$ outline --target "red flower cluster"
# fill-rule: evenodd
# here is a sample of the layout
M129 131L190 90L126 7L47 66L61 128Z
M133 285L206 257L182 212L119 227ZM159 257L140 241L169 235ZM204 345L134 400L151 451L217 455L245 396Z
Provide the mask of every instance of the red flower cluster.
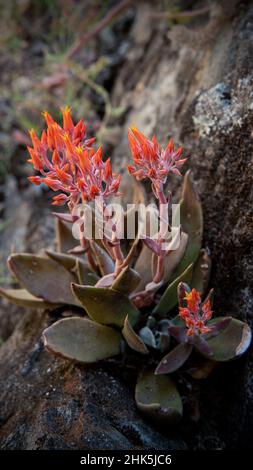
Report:
M210 332L212 329L206 326L206 322L212 318L212 313L210 300L208 300L201 305L201 298L200 294L197 290L193 288L190 292L186 294L185 299L187 303L187 307L179 307L179 315L184 321L188 329L187 334L189 336L196 334L202 334Z
M128 134L129 143L132 155L133 161L135 165L128 165L128 169L129 173L136 177L137 180L141 180L148 177L152 183L155 196L161 190L162 186L166 181L168 173L171 172L181 176L180 169L187 159L188 158L181 158L183 149L180 146L176 151L174 148L174 143L172 138L165 149L160 148L154 135L151 141L136 128L131 127Z
M30 181L37 185L44 183L55 191L61 191L61 193L53 198L53 205L61 205L69 201L74 205L82 201L91 201L97 196L107 197L112 194L117 195L120 182L120 175L113 175L109 158L105 163L102 159L102 146L96 151L91 147L96 138L85 139L86 133L86 127L82 119L75 126L72 120L69 107L62 110L63 118L63 127L56 123L50 115L45 111L44 116L47 125L47 129L42 132L40 140L32 129L30 135L32 141L33 147L27 147L31 158L29 162L33 164L34 168L41 173L42 176L35 176L29 177Z

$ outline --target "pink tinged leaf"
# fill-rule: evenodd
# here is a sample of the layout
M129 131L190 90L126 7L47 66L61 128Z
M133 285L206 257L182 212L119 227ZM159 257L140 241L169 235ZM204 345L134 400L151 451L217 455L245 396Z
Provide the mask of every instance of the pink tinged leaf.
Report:
M183 164L187 161L187 158L183 159L181 159L176 162L177 167L180 168L184 165Z
M171 169L172 173L173 173L179 176L182 176L181 172L175 167L174 167Z
M193 345L186 343L182 344L179 344L163 358L157 367L155 371L155 375L168 374L174 372L180 368L186 361L189 357L193 349Z
M79 255L84 254L87 250L87 248L85 248L80 245L77 245L73 248L68 250L67 253L72 254Z
M72 223L73 223L78 220L78 216L75 216L68 213L59 213L53 212L52 214L58 218L59 219L65 222Z
M202 335L200 335L196 334L196 335L191 336L189 340L200 353L206 356L211 357L213 356L213 352L207 341L206 341Z
M225 318L217 320L214 320L214 321L210 327L211 331L208 333L207 334L207 339L213 338L214 337L218 335L227 328L232 320L232 317L225 317ZM206 325L209 326L209 324Z
M181 343L187 342L187 338L188 339L186 334L187 332L187 328L173 325L170 325L168 329L169 333L180 343Z
M112 274L108 274L99 279L95 285L95 287L108 288L113 284L115 278L114 273L110 273Z

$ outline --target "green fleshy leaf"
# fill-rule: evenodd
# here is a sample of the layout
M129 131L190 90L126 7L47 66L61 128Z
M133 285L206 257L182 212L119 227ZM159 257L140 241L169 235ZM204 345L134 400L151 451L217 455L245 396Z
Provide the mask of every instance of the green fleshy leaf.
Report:
M55 252L53 251L46 250L45 252L47 256L60 264L66 269L70 271L74 269L76 265L76 263L77 257L68 254Z
M71 290L71 283L75 281L75 277L56 261L38 255L28 254L14 254L9 257L8 261L9 267L21 284L23 286L33 295L51 303L69 304L81 306L80 304L74 296Z
M49 351L69 359L83 363L92 363L120 354L120 344L121 336L119 332L109 327L97 324L86 318L76 317L72 317L63 319L55 323L43 332L43 338L45 346Z
M189 338L189 342L195 347L198 352L206 357L212 358L213 356L213 352L209 344L204 336L205 335L203 335L196 334L190 337Z
M190 176L189 170L185 175L182 194L182 198L180 202L180 219L183 232L188 233L188 243L183 257L177 268L174 272L172 278L174 279L180 275L187 267L191 263L195 263L199 255L202 243L203 225L203 217L201 204L200 200Z
M183 343L179 344L163 358L156 368L155 373L156 375L167 374L174 372L180 368L186 361L189 357L193 349L193 345L186 343Z
M148 354L149 352L145 345L143 341L136 333L133 329L130 323L127 315L124 322L124 326L122 332L123 336L130 347L130 348L140 353L144 354Z
M139 316L139 312L129 299L125 295L120 292L115 291L111 289L85 286L81 286L73 283L72 288L74 294L84 307L89 317L96 322L103 324L115 325L119 327L123 326L126 315L128 315L130 323L134 326Z
M207 339L210 339L218 335L224 330L228 327L229 323L232 321L232 317L231 316L229 317L227 316L222 318L216 319L213 321L212 322L212 328L210 332L206 334Z
M133 260L136 255L138 248L138 247L140 240L137 236L129 248L129 250L128 250L125 258L124 261L123 265L126 266L130 266Z
M181 398L173 381L167 376L155 376L153 370L140 374L137 381L135 393L135 398L138 409L146 415L151 418L153 422L168 424L173 424L179 421L182 416L183 410Z
M114 281L111 287L113 289L123 293L127 295L134 291L136 289L140 282L140 277L137 271L134 270L128 266L127 265L120 273Z
M56 233L57 251L61 252L62 253L66 253L70 250L71 250L77 245L78 245L79 241L74 238L72 232L72 225L68 227L67 223L66 223L61 220L57 218L56 221Z
M180 282L191 283L193 268L193 264L190 264L186 270L168 286L161 298L158 304L153 311L153 313L157 313L161 315L165 315L176 305L178 300L177 295L177 291L178 285Z
M207 250L203 249L202 249L199 256L197 261L194 266L191 284L191 288L195 288L199 291L201 295L204 295L208 286L211 270L211 259L209 255L208 254Z
M95 273L89 268L88 264L78 259L76 259L76 263L75 267L73 271L77 276L78 282L83 285L88 285L93 286L98 282L99 278L96 273Z
M29 292L25 289L6 289L0 288L0 295L5 298L10 302L19 306L32 308L53 309L57 308L61 304L54 304L47 302L40 298L38 298L34 296Z
M113 273L114 271L114 262L106 251L100 246L93 241L91 241L90 244L98 266L102 276Z
M227 361L241 356L248 348L251 342L252 335L250 327L245 323L237 319L232 318L226 329L222 331L219 335L209 339L207 341L213 353L213 355L210 359L214 361ZM209 322L208 325L216 324L214 322L220 321L223 317L219 317L214 320Z

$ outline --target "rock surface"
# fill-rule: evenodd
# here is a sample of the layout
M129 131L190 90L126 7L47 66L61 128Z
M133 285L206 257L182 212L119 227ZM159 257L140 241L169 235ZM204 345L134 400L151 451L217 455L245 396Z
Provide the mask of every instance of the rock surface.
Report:
M41 331L56 319L50 313L50 317L43 312L30 312L23 317L10 339L1 349L0 424L0 449L143 449L178 449L186 447L180 438L162 436L159 432L143 421L136 411L132 394L121 379L119 379L118 367L108 364L91 367L75 366L61 359L54 358L44 350L41 340Z
M252 240L253 218L253 187L252 182L253 156L253 77L251 64L253 59L253 7L251 2L232 2L211 2L211 15L195 21L193 28L177 27L168 33L167 22L151 21L145 2L140 2L132 30L131 45L126 63L122 66L113 91L113 102L128 109L114 157L122 165L129 157L126 135L128 126L134 123L150 136L154 133L165 144L169 134L191 151L190 165L203 202L205 222L204 245L210 249L213 262L211 284L216 290L215 309L217 313L230 313L252 323L253 305L253 245ZM186 442L190 449L248 448L252 442L253 412L252 404L253 376L252 352L237 362L219 367L209 379L199 384L188 384L193 388L185 401L186 417L173 436L164 431L162 435L142 420L135 409L131 392L123 377L111 363L87 368L71 366L62 360L53 358L41 348L40 335L43 325L54 319L32 311L22 318L9 339L0 350L1 381L0 398L1 447L16 449L81 448L85 449L100 448L139 448L170 449L184 448ZM176 195L179 185L173 183ZM125 176L125 188L129 184Z

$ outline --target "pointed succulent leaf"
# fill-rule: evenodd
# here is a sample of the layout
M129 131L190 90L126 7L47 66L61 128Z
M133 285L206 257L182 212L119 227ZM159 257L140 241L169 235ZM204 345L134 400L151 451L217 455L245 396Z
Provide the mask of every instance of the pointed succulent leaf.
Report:
M0 288L0 296L4 297L5 298L10 302L19 306L32 308L53 309L57 308L61 304L54 304L49 302L45 302L43 299L35 297L29 292L25 289L6 289Z
M208 286L211 270L211 259L206 249L202 249L193 269L193 274L191 284L191 288L195 288L202 295L204 294Z
M198 352L207 357L208 357L212 358L213 354L212 347L211 349L210 345L204 337L203 335L196 334L189 338L189 342L196 348Z
M76 256L83 255L86 251L86 250L83 246L79 245L77 245L67 251L69 252L67 253L72 254Z
M112 274L108 274L99 279L98 280L95 285L95 287L100 287L107 288L111 287L115 279L115 277L114 273L110 273Z
M71 227L61 220L61 219L57 218L56 221L56 231L57 251L58 251L62 253L67 253L68 251L73 249L77 244L78 240L76 240L73 236Z
M174 372L180 368L186 361L189 357L193 349L192 345L188 343L183 343L179 344L163 358L156 368L155 373L156 375L167 374Z
M143 240L144 246L145 244L148 248L150 250L156 254L157 255L161 254L160 253L160 248L156 241L151 238L150 238L146 236Z
M227 361L241 356L248 348L251 342L252 335L250 327L245 323L237 319L233 318L228 325L220 334L215 337L208 339L208 343L213 352L212 360L217 361ZM213 321L217 322L218 318ZM208 326L212 324L211 321ZM220 316L219 320L222 318Z
M90 241L91 247L96 260L98 266L102 276L113 273L114 271L114 262L106 251L100 246L93 241Z
M152 347L152 348L156 348L156 342L155 337L151 329L147 326L144 327L140 329L142 330L139 331L139 335L143 341L146 345Z
M73 283L72 288L74 294L81 303L85 309L90 318L98 323L115 325L121 327L123 326L126 315L128 315L130 323L134 326L139 316L139 312L136 308L126 296L120 292L115 291L111 289L77 285Z
M190 263L194 263L198 258L202 243L203 223L203 217L201 203L198 195L190 176L189 170L185 175L184 180L182 196L180 203L180 220L183 232L188 233L188 239L187 246L182 259L177 268L174 272L172 278L174 279L180 275L187 267Z
M167 376L156 376L153 371L142 372L138 378L137 381L135 393L135 398L138 409L151 419L155 423L173 424L179 421L182 416L183 408L181 398L173 381Z
M124 322L124 326L122 332L123 336L130 347L131 348L136 351L143 354L148 354L149 352L142 339L137 334L133 329L130 323L127 315Z
M83 363L92 363L120 354L120 333L112 328L93 322L87 318L75 317L70 317L58 321L44 331L43 336L45 347L51 352L69 359Z
M60 264L66 269L70 271L74 269L76 265L76 260L77 258L75 256L68 254L56 252L48 250L45 250L46 255L51 259L52 259Z
M69 223L74 223L77 219L78 221L78 216L74 216L69 213L60 213L55 212L51 213L58 219L61 219L59 220Z
M190 284L192 276L193 266L193 264L190 264L186 270L168 286L161 298L158 304L153 311L153 313L158 313L161 315L166 315L177 303L177 288L179 283L181 282L185 282Z
M131 265L132 261L136 254L137 253L138 245L140 241L141 240L137 237L136 237L129 250L127 254L123 263L123 265L124 267L129 266Z
M38 255L28 254L14 254L9 257L8 261L9 267L21 284L23 286L33 295L51 303L70 304L81 306L80 304L72 293L70 283L75 281L75 277L61 265L59 263L47 258Z
M206 338L209 339L210 339L218 335L224 330L228 327L229 323L232 321L232 317L228 317L230 316L222 318L215 319L212 321L211 330L210 332L206 334Z
M169 327L169 331L170 335L174 338L180 343L186 343L187 341L187 328L183 326L170 325Z
M137 271L136 271L128 266L127 265L120 273L114 281L112 285L111 284L111 288L120 292L122 292L127 295L134 291L136 289L140 282L140 277Z
M76 262L75 267L73 271L76 275L79 283L83 285L88 285L93 286L97 283L99 278L96 273L95 273L89 268L88 264L81 260L77 258L76 257Z

